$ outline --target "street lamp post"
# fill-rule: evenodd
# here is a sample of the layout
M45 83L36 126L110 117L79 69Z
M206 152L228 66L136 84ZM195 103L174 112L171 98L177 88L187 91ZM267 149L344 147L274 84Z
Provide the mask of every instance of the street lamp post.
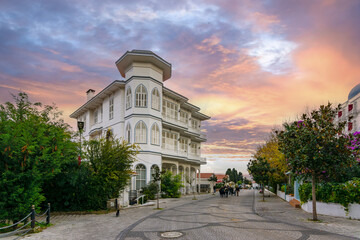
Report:
M81 145L82 141L82 132L84 128L84 122L82 121L78 121L77 124L80 136L80 154L78 159L78 163L79 167L81 163L82 144Z

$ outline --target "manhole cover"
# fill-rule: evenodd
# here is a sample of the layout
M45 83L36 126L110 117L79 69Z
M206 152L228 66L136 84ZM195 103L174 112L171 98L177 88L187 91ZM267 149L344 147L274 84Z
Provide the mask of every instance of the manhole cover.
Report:
M161 234L161 237L168 238L177 238L183 235L181 232L165 232Z

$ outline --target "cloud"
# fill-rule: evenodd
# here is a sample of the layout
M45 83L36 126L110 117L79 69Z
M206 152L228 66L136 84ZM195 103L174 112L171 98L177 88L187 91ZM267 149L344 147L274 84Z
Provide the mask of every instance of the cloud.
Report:
M270 129L294 118L307 107L311 108L327 102L341 103L345 101L349 91L359 82L360 49L359 40L360 5L359 1L254 1L250 0L208 1L134 1L47 1L43 0L34 2L3 0L0 16L0 103L11 99L9 92L26 91L34 101L50 104L54 102L63 110L67 121L74 126L76 122L67 116L86 101L85 92L89 87L99 91L116 79L122 79L114 63L125 51L135 49L150 49L173 64L172 78L165 82L166 86L186 96L212 118L203 124L208 136L208 142L203 145L203 151L209 160L204 169L223 172L229 166L246 170L246 162L266 137Z

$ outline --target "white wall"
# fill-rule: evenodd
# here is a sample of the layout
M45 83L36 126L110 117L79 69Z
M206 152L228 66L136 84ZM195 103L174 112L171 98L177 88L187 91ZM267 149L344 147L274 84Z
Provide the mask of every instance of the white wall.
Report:
M344 207L341 205L337 203L330 203L316 202L316 205L317 213L320 214L339 217L349 218L356 219L360 219L360 204L350 204L349 207L349 211L348 213L346 212ZM301 205L302 209L307 212L312 213L312 201L308 201L308 202Z

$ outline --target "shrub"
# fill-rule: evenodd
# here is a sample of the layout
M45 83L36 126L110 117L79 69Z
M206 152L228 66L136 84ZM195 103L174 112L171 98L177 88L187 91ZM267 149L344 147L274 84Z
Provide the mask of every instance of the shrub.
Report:
M180 188L184 186L181 183L181 175L174 175L169 171L168 171L162 175L161 180L161 185L162 197L167 198L178 198L181 196L180 189Z
M317 201L329 203L330 202L334 203L338 203L345 207L346 211L350 203L360 203L360 178L355 178L345 183L324 183L317 185L316 190ZM301 202L304 203L312 199L311 187L311 183L305 183L300 186L299 190L300 198Z
M299 194L301 203L304 203L311 199L312 199L312 187L311 183L303 183L299 188Z
M147 197L147 199L154 200L155 200L158 189L158 184L154 182L151 182L151 183L144 187L143 188L143 195L144 193Z

